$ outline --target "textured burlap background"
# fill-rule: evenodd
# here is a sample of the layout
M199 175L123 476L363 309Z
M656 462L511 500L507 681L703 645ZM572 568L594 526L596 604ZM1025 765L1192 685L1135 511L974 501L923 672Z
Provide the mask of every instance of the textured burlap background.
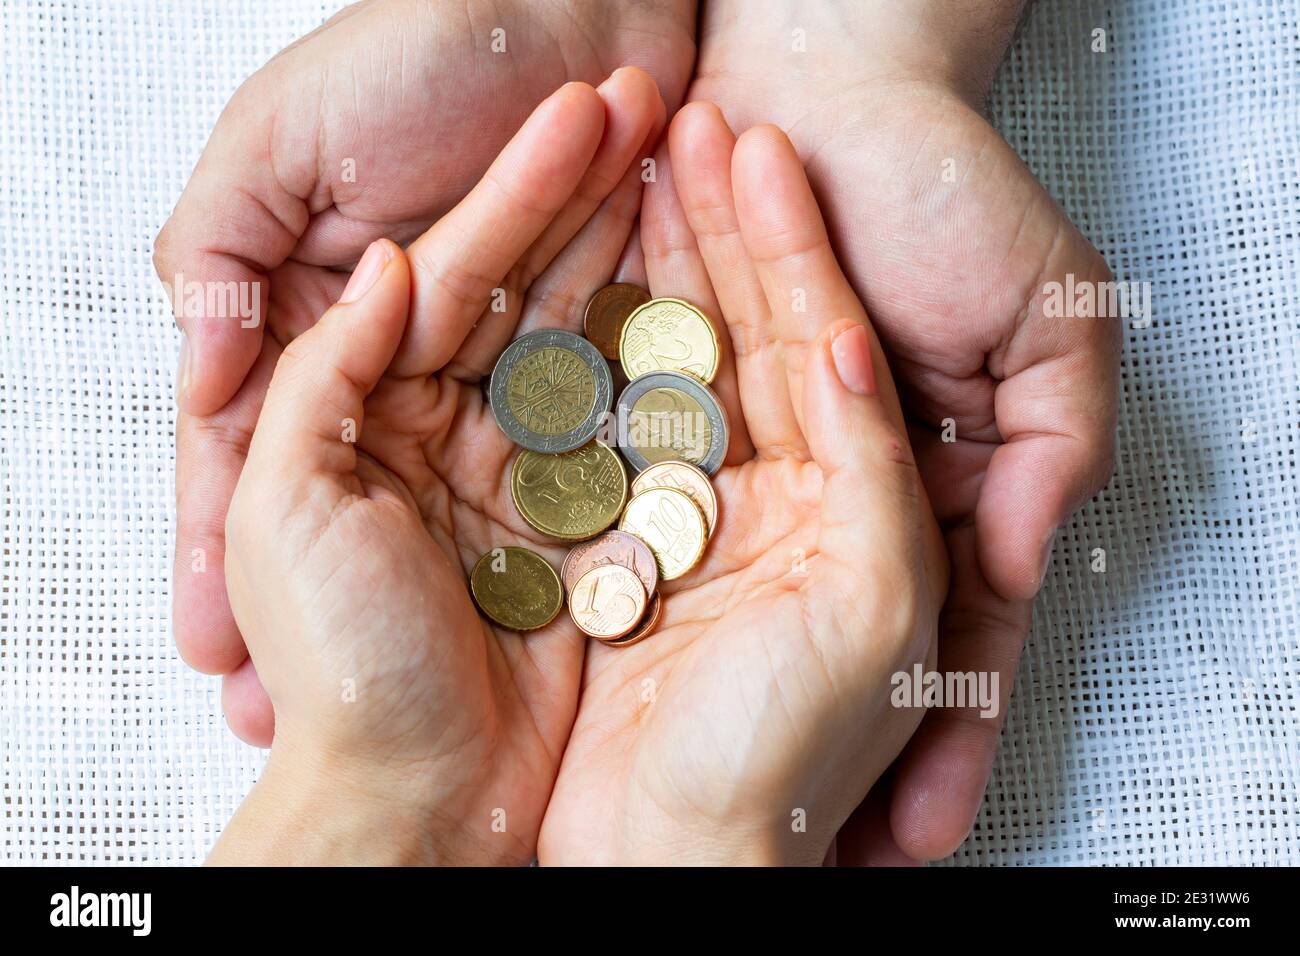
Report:
M1300 34L1296 0L1132 0L1115 4L1042 0L1003 70L993 104L998 124L1123 278L1152 283L1154 324L1126 332L1118 469L1113 482L1061 535L1020 673L986 803L955 863L1300 863L1300 722L1295 681L1300 623L1300 511L1296 484L1300 233ZM0 13L4 115L0 128L0 343L0 860L11 863L197 862L253 781L263 756L235 741L221 721L217 681L191 672L177 658L169 633L175 331L158 304L149 258L152 238L180 191L220 108L244 76L333 11L319 1L6 0ZM1108 53L1090 52L1091 32L1106 29ZM1106 573L1089 570L1092 549L1106 549Z

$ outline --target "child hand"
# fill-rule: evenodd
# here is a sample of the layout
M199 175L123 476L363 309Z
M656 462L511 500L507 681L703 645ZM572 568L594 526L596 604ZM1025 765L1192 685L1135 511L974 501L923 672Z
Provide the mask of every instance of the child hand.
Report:
M639 203L638 157L664 118L654 83L638 70L622 70L599 88L570 83L541 104L476 188L408 251L381 239L368 249L339 303L288 345L277 364L228 518L226 572L232 609L275 711L275 740L265 776L221 840L214 860L246 859L249 847L270 845L278 862L311 862L317 849L334 863L367 860L381 844L391 849L383 860L527 863L534 855L536 835L576 706L584 643L567 617L527 636L498 629L479 616L465 587L469 567L491 548L522 543L558 561L560 554L533 541L510 500L507 477L515 447L498 431L479 384L520 323L538 322L555 303L588 295L609 277ZM506 312L490 310L494 290L505 290ZM320 836L323 820L344 828ZM271 375L266 361L252 374Z

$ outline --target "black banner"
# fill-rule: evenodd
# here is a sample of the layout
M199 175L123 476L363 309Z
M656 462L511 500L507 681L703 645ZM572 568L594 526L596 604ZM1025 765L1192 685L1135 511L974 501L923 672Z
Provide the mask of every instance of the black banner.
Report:
M1293 922L1289 871L1253 869L961 869L936 867L912 870L603 870L367 870L57 869L0 870L0 911L8 934L76 935L79 942L225 941L257 946L275 940L336 945L387 938L390 932L416 933L431 946L480 934L493 944L509 937L540 944L599 931L610 943L639 937L652 946L688 930L694 942L720 931L729 940L779 929L808 934L809 944L846 931L868 946L879 933L882 945L903 930L928 943L951 940L983 945L1033 932L1072 942L1102 937L1185 942L1194 935L1228 945L1254 930L1286 931Z

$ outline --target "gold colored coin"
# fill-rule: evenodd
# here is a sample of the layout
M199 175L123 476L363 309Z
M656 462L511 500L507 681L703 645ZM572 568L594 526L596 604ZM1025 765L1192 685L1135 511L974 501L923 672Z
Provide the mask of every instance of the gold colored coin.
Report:
M687 373L706 384L712 381L717 372L721 351L718 335L712 323L699 309L682 300L670 298L655 298L637 308L624 322L619 345L619 357L626 374L631 378L657 371L677 371Z
M707 522L701 511L686 494L673 488L655 487L637 494L628 503L619 524L620 529L636 535L649 546L657 561L661 580L671 580L681 577L695 567L702 555L707 541Z
M648 597L640 580L634 572L620 565L607 564L592 568L579 578L569 598L569 610L574 621L585 634L603 640L618 638L634 630L646 611Z
M716 526L718 513L717 497L708 478L700 469L681 461L663 461L644 470L631 482L631 494L635 495L654 487L674 488L687 495L703 514L706 520L708 533L711 538Z
M584 317L584 334L608 360L619 359L619 345L622 328L628 317L635 309L650 300L650 293L642 287L629 283L615 283L606 286L596 292L587 305Z
M594 440L575 450L557 455L525 450L516 458L512 469L511 488L514 502L520 514L531 527L545 535L568 541L581 541L599 534L616 521L627 499L628 484L623 465L617 454L604 443Z
M546 560L531 550L519 547L502 547L488 552L479 559L470 575L471 594L485 615L500 626L517 631L533 630L544 626L552 621L563 605L563 591L558 575Z

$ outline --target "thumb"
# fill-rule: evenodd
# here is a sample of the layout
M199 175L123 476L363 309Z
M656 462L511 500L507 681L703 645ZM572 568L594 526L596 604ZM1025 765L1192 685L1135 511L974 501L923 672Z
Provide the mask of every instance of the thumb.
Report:
M1113 316L1069 319L1049 318L1041 303L1033 306L1008 347L995 399L996 424L1004 442L993 454L981 486L975 516L977 547L981 569L995 592L1008 600L1031 600L1043 581L1057 527L1109 481L1113 463L1117 414L1121 321ZM1093 252L1090 266L1079 266L1080 284L1106 281L1111 274Z
M338 303L326 312L317 324L289 343L277 365L250 449L249 464L256 474L271 474L290 480L316 474L345 475L356 469L355 443L361 431L365 399L387 370L405 330L410 296L410 274L407 258L393 242L381 238L368 246Z
M184 333L177 396L181 408L192 415L207 416L222 408L236 393L260 353L270 296L269 274L289 256L307 225L309 214L305 201L284 189L277 174L297 177L314 159L307 150L285 150L286 156L269 153L275 130L278 96L259 73L245 83L225 108L186 187L154 243L153 265L169 296L175 320Z
M897 428L886 405L877 392L878 376L887 372L876 368L867 328L854 320L843 320L828 327L813 343L806 364L803 402L807 445L823 475L823 503L818 542L819 561L831 561L832 573L844 572L846 585L857 591L865 581L896 576L901 568L910 575L920 564L919 478L908 441Z

